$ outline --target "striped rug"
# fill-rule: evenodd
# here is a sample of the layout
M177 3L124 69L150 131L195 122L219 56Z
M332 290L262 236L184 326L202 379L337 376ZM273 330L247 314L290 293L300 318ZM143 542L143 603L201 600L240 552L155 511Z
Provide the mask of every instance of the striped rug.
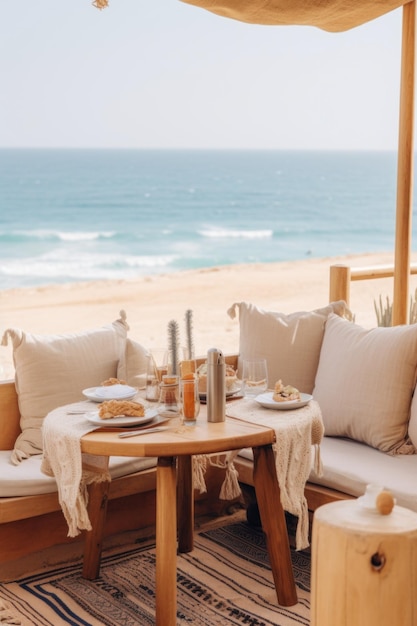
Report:
M292 556L299 600L298 604L291 608L279 607L277 603L263 534L260 530L250 527L245 521L197 533L193 552L178 557L177 583L178 593L177 625L205 626L229 624L243 626L296 626L309 624L309 585L310 557L307 552L292 552ZM9 609L0 613L0 624L21 624L25 626L148 626L155 625L155 548L152 544L102 558L101 577L94 581L86 581L81 576L81 563L77 563L31 575L14 582L0 585L0 598Z

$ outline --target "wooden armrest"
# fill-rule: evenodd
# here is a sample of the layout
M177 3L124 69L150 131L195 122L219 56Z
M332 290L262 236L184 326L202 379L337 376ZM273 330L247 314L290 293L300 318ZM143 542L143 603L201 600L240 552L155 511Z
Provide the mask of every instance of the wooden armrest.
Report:
M16 438L21 433L20 424L20 413L18 405L18 400L14 381L0 381L0 450L8 450L13 449Z

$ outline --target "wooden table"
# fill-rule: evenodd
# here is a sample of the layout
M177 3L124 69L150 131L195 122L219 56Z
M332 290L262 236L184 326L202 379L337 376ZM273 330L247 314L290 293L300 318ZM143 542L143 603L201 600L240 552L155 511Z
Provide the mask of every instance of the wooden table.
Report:
M209 424L201 413L197 425L190 427L181 427L177 421L168 431L140 435L132 438L119 438L117 432L95 431L81 437L82 452L104 456L128 456L157 457L156 520L156 626L176 626L177 596L176 565L177 543L177 485L178 481L180 519L178 541L179 552L192 550L193 518L192 455L217 453L250 447L254 450L254 482L263 530L266 536L269 557L279 605L291 606L297 603L297 597L284 512L282 508L272 445L275 439L275 431L266 427L233 419ZM93 553L100 544L104 519L99 510L94 511L94 496L90 515L93 528L93 539L87 542L84 557L83 577L94 578L98 575L100 556ZM108 482L95 487L104 490Z

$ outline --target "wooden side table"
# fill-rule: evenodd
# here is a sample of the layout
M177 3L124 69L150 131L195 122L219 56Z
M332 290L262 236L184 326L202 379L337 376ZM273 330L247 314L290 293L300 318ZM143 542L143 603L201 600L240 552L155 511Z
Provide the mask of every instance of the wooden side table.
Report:
M357 499L326 504L316 510L313 521L311 605L311 626L415 626L417 613L417 596L415 590L415 582L417 578L417 513L402 507L395 507L390 515L382 515L377 512L365 510Z

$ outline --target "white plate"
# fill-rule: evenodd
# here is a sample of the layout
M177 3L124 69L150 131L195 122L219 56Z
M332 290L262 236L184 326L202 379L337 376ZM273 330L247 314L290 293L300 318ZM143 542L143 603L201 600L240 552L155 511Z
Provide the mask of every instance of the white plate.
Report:
M238 393L239 389L237 389L233 391L227 391L225 395L226 395L226 398L229 398L233 396ZM200 399L203 403L207 401L207 394L205 393L199 393L199 397Z
M226 391L226 398L228 398L236 394L241 390L242 386L242 382L240 380L235 382L232 388L232 389ZM206 402L206 398L207 394L206 392L199 392L199 397L201 401Z
M97 387L95 392L97 396L103 398L104 400L111 399L126 399L127 396L131 396L133 392L136 393L136 389L127 385L121 384L116 384L112 385L105 385Z
M98 425L105 428L114 428L135 426L150 423L158 414L157 409L145 409L145 416L141 417L118 416L118 417L107 419L100 419L98 411L87 412L85 416L87 420L95 425Z
M278 410L292 410L300 408L308 404L308 402L312 400L313 396L309 394L304 393L300 393L300 400L294 400L279 402L273 400L273 392L269 392L258 395L254 399L262 406L266 408Z
M132 387L126 386L126 395L121 396L116 393L113 397L110 392L105 392L111 394L104 397L101 390L105 388L107 389L111 389L111 385L107 387L95 387L84 389L82 393L88 399L95 402L102 402L106 400L118 400L122 399L124 400L128 400L132 398L136 395L137 391L136 389Z

